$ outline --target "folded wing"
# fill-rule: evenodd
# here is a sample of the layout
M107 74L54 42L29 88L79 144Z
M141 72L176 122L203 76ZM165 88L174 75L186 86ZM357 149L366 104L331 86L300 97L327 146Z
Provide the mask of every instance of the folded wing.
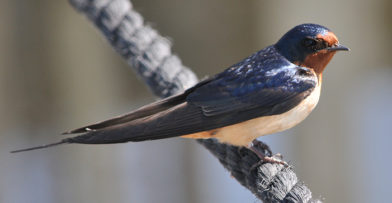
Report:
M160 139L185 135L214 129L234 124L262 116L277 115L285 112L293 108L297 105L312 92L317 83L317 77L313 75L306 77L295 77L290 74L295 74L295 70L288 73L273 76L274 78L267 76L258 79L263 80L259 83L254 83L251 77L246 80L234 80L226 75L219 75L215 79L197 86L187 91L183 94L157 103L154 105L144 107L126 116L103 122L106 125L98 124L100 128L85 132L85 134L72 138L68 138L68 142L77 143L102 144L107 143L116 143L132 141L139 141ZM274 81L273 84L266 85L268 80Z

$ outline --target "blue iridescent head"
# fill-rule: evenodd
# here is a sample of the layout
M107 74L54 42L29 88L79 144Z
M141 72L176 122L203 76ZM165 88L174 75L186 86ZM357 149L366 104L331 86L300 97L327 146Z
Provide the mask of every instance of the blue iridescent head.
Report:
M291 62L299 65L314 69L316 73L321 73L330 60L336 52L341 50L348 51L349 49L340 44L335 34L325 27L320 25L314 24L302 24L295 27L286 33L275 45L276 48L279 52L281 54Z

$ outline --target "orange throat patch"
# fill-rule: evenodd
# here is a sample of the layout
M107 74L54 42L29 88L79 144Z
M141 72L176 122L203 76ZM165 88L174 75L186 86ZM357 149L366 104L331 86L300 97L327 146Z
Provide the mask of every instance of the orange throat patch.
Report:
M296 65L303 66L313 69L317 75L320 75L324 70L327 65L333 57L336 52L336 51L321 50L321 51L308 55L305 59L303 63L296 63Z

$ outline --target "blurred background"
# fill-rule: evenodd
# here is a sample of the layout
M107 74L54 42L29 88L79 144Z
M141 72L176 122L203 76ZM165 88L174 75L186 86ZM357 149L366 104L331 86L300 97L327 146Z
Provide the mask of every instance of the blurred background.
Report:
M66 1L34 0L1 0L0 8L0 203L17 202L170 202L174 203L189 202L259 202L250 192L237 183L212 155L194 141L178 138L157 141L100 146L78 145L69 145L19 154L9 154L10 150L47 143L60 139L63 131L118 115L155 100L150 92L87 19L78 13ZM351 52L337 54L324 73L323 89L319 105L304 122L289 131L260 138L271 146L275 153L280 152L292 164L300 179L310 187L314 196L329 202L390 202L392 175L391 171L392 135L392 58L391 53L392 39L392 3L388 0L350 0L344 1L332 0L325 2L299 0L295 1L216 0L188 1L173 0L157 1L133 0L134 7L162 34L172 39L175 51L187 66L191 67L199 76L212 75L266 46L274 43L287 31L298 24L309 22L325 25L335 32L341 43L351 48Z

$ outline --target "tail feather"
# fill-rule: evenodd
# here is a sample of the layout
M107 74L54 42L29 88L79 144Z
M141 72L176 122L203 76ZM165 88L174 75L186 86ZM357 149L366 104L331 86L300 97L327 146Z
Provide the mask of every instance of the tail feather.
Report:
M47 148L63 144L69 143L68 139L64 139L58 142L53 143L39 146L28 148L16 150L9 152L12 153L17 153L22 152L35 150L40 149Z
M177 95L172 96L156 102L147 105L126 114L121 115L108 120L86 126L72 130L61 133L65 135L67 134L88 133L92 131L96 131L115 126L120 125L140 119L146 118L153 115L161 113L182 104L186 102L186 97L191 93L197 88L201 86L210 82L214 77L209 78L204 79L194 86Z

